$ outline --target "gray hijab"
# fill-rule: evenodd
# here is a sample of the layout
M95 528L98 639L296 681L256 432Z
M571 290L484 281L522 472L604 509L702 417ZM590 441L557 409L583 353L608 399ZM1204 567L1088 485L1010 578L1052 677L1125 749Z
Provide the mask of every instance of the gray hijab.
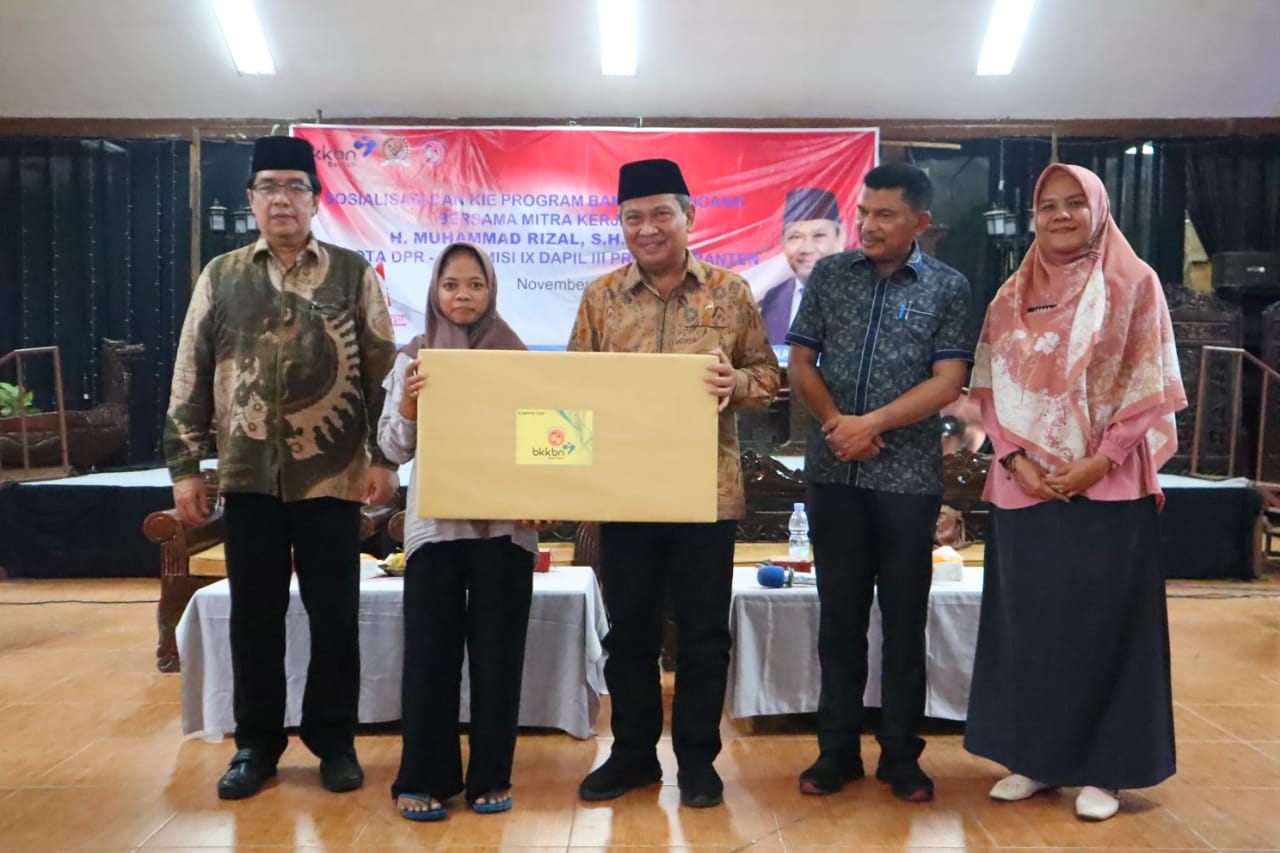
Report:
M504 349L525 350L526 346L497 311L497 278L491 260L483 249L470 243L456 241L444 248L437 258L428 293L425 333L417 335L400 350L415 358L417 351L424 348L473 349ZM473 323L460 326L447 318L441 309L439 297L439 281L446 261L456 254L469 251L474 254L481 266L489 286L490 300L485 313Z

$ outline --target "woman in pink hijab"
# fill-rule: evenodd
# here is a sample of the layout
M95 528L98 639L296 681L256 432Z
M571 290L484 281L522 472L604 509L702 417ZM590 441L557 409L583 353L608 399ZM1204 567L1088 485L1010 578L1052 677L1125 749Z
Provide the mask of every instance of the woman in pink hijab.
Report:
M408 490L404 542L406 565L404 592L404 666L402 690L402 757L392 792L402 817L416 821L436 821L447 817L446 801L463 790L473 811L490 814L512 808L510 791L528 618L532 594L532 571L538 548L537 532L521 522L419 518L416 507L419 466L415 466ZM429 288L425 331L401 350L384 384L387 392L378 429L379 445L389 459L401 465L416 455L418 397L426 379L419 371L419 349L526 349L523 343L496 311L497 281L490 258L481 248L457 242L441 250ZM471 691L470 752L464 777L460 744L459 705L464 643L468 655Z
M992 504L981 618L965 737L967 750L1005 765L1012 772L989 792L993 799L1013 802L1056 787L1080 788L1074 805L1080 818L1102 820L1118 812L1120 789L1152 787L1176 772L1164 575L1158 560L1158 511L1163 499L1156 471L1176 450L1175 412L1186 406L1167 307L1156 275L1134 252L1111 217L1106 190L1098 176L1083 167L1053 164L1042 173L1035 190L1036 239L1016 273L1000 288L989 308L975 357L971 396L977 400L999 464L991 467L984 496Z

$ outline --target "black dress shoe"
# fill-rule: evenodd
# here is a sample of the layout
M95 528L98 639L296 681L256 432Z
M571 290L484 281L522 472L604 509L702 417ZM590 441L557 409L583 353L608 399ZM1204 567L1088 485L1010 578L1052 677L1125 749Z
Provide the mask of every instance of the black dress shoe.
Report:
M848 783L864 777L864 768L859 758L851 762L843 761L829 755L821 755L814 763L799 775L799 788L801 793L812 795L828 795L838 793Z
M585 801L602 801L614 799L623 795L632 789L660 783L662 779L662 770L655 757L652 763L638 766L626 764L611 756L605 763L585 777L579 788L579 797Z
M364 782L364 773L353 750L335 755L321 760L320 773L323 787L329 791L338 793L350 791L360 788Z
M934 785L932 779L926 774L915 760L894 763L886 763L882 761L877 770L876 777L881 782L888 783L894 796L906 802L928 802L934 800Z
M706 808L717 806L723 801L723 783L713 765L709 762L680 768L678 772L678 784L680 792L681 803L687 807Z
M267 762L251 749L245 748L237 751L230 763L229 768L218 781L218 797L225 800L233 800L251 797L259 792L267 780L275 776L277 771L275 762Z

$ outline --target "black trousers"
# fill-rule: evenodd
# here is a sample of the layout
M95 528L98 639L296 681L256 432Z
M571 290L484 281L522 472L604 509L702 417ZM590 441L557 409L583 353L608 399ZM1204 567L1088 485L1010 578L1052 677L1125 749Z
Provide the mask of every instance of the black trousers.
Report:
M878 593L883 632L881 674L882 722L878 735L884 764L917 760L925 742L917 735L923 716L926 687L925 629L932 568L933 537L941 501L939 496L890 493L836 484L811 484L807 489L820 609L818 650L821 669L821 686L817 719L820 753L847 763L859 756L859 738L864 726L863 699L868 671L867 633L871 606Z
M656 746L662 732L663 714L659 661L662 638L665 598L672 600L678 634L675 693L672 716L673 747L681 766L712 762L722 748L719 728L725 694L731 644L728 621L732 585L735 521L724 521L702 524L670 523L602 523L600 537L603 590L611 628L603 643L608 654L604 670L612 707L613 755L620 761L647 766L656 762Z
M470 683L469 758L464 782L468 801L509 788L516 742L524 656L533 584L533 555L506 537L427 543L413 552L406 567L404 594L404 668L402 680L402 756L392 793L426 794L443 801L464 789L459 723L461 676L465 645Z
M286 748L285 615L289 605L291 576L295 570L310 629L310 656L303 701L300 734L305 746L323 759L354 748L360 675L358 628L359 584L359 503L326 497L286 503L273 496L242 493L225 495L225 554L231 594L230 635L237 748L253 748L273 762Z

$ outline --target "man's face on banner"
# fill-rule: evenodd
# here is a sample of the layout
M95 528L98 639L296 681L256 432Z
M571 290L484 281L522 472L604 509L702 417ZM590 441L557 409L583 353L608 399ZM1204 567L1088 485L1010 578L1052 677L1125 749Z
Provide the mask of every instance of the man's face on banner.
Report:
M840 223L827 219L815 219L794 222L787 225L783 233L783 253L796 277L802 282L806 281L817 260L843 250L843 231Z
M627 200L620 207L620 219L627 248L643 269L663 269L683 264L688 244L689 233L694 219L694 208L683 211L674 194L669 193Z

